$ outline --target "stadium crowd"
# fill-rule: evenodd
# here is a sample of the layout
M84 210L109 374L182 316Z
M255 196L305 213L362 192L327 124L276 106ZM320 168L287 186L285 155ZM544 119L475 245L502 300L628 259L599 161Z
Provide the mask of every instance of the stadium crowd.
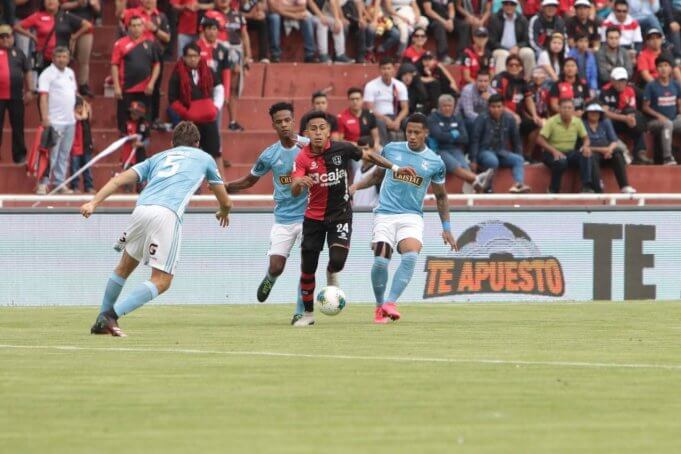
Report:
M299 32L302 37L305 62L337 64L372 63L379 67L376 78L347 92L348 108L341 112L329 112L326 92L313 93L311 111L326 111L336 138L375 149L402 137L405 117L418 111L428 116L430 133L428 145L444 159L448 173L464 180L466 191L488 191L495 168L511 167L514 182L509 192L520 193L532 190L524 181L524 165L541 161L549 168L552 176L549 192L560 192L560 177L568 166L578 168L584 192L601 192L600 166L612 165L622 192L635 192L627 180L627 164L653 164L647 152L646 134L651 134L661 165L676 165L674 138L681 130L681 1L675 0L405 0L123 0L114 1L120 36L111 47L111 85L117 101L117 126L122 135L139 134L141 139L127 145L120 159L125 168L145 158L151 132L191 119L201 130L201 146L223 166L220 127L224 106L229 116L228 130L240 132L237 108L246 73L254 61L272 65L282 60L282 41ZM83 166L93 151L89 124L92 113L87 100L95 95L88 82L94 29L100 25L104 0L0 0L0 123L8 111L12 130L12 156L15 163L24 163L27 154L24 139L24 107L37 93L43 128L56 131L56 138L40 141L50 148L50 181L43 179L37 188L40 194L59 184L68 172ZM176 62L167 87L162 87L164 61ZM167 93L168 109L161 112L161 91ZM85 178L83 190L92 190L92 180ZM61 191L68 194L79 187L74 185ZM298 114L302 133L306 118Z

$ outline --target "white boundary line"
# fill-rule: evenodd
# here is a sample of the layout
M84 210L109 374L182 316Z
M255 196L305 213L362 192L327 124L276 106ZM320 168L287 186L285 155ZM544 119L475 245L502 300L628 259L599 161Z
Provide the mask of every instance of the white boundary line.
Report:
M419 363L475 364L494 365L543 366L612 369L651 369L681 371L681 364L640 364L564 361L538 361L487 359L441 358L430 357L368 356L289 353L283 352L251 351L233 351L185 349L145 348L119 347L81 347L77 346L21 345L0 344L0 349L8 350L13 349L66 351L70 352L79 351L127 352L136 353L169 353L191 355L215 355L238 356L271 357L323 359Z

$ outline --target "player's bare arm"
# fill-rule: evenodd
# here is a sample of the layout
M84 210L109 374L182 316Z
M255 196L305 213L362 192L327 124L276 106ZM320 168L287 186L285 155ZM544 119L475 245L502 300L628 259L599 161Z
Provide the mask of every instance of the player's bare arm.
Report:
M219 222L221 227L227 227L229 224L229 214L232 208L232 202L228 194L224 184L211 184L210 188L214 193L220 205L219 209L216 213L216 218Z
M443 229L442 236L444 243L449 245L452 250L457 250L457 244L451 232L451 227L447 193L444 184L440 184L430 183L436 200L437 208Z
M386 159L382 156L374 152L366 150L363 150L362 154L362 158L379 166L385 169L391 169L395 173L400 175L404 175L415 176L416 172L413 168L409 167L400 167L394 164L390 161Z
M368 188L380 184L384 177L385 173L385 169L379 168L359 181L353 184L349 187L349 191L350 195L354 195L356 191Z
M259 181L260 177L253 175L249 173L249 174L238 179L233 181L228 182L224 185L226 189L228 194L232 194L249 188L255 185Z
M130 169L122 173L117 175L109 180L96 194L92 200L82 205L79 212L86 218L90 217L94 212L99 204L100 204L107 198L114 193L122 186L138 183L138 175L134 170Z
M305 176L299 177L294 178L292 182L291 191L292 195L295 197L299 196L302 192L304 188L309 188L313 186L314 180L310 176L306 175Z

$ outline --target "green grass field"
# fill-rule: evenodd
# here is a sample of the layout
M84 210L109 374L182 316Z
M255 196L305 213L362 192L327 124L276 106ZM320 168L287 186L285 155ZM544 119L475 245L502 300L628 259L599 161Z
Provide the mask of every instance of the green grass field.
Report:
M251 306L148 306L120 321L129 338L122 339L88 335L96 308L0 308L0 453L221 453L272 452L283 453L508 452L512 453L681 452L681 303L627 303L567 304L402 304L403 320L385 327L371 325L371 306L351 305L335 319L318 314L316 327L297 330L288 325L291 307L269 305Z

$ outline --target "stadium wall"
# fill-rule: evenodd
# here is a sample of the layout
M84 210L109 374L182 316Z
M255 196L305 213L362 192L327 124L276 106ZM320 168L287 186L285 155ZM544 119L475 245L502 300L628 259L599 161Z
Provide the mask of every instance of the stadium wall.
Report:
M604 207L597 209L576 207L561 209L498 209L470 208L452 213L453 227L460 246L460 252L451 252L443 245L439 220L436 212L426 212L424 245L413 280L403 296L403 301L465 302L588 300L677 299L681 298L681 263L679 259L681 210L655 207ZM119 257L112 247L129 220L129 211L110 209L85 220L74 211L0 209L0 252L3 264L0 268L0 305L32 306L47 305L98 305L106 281ZM189 211L185 216L183 238L177 274L171 289L152 304L239 304L255 302L255 291L266 269L269 232L273 219L269 211L236 211L231 217L231 226L225 230L219 228L211 211ZM350 303L373 302L369 273L373 260L370 248L372 213L355 213L351 251L340 281ZM270 296L269 303L292 303L295 299L300 259L298 251L294 249L287 267ZM141 266L127 284L134 284L148 278L149 270ZM326 251L320 261L318 289L325 283ZM399 256L395 256L390 269L397 267Z

